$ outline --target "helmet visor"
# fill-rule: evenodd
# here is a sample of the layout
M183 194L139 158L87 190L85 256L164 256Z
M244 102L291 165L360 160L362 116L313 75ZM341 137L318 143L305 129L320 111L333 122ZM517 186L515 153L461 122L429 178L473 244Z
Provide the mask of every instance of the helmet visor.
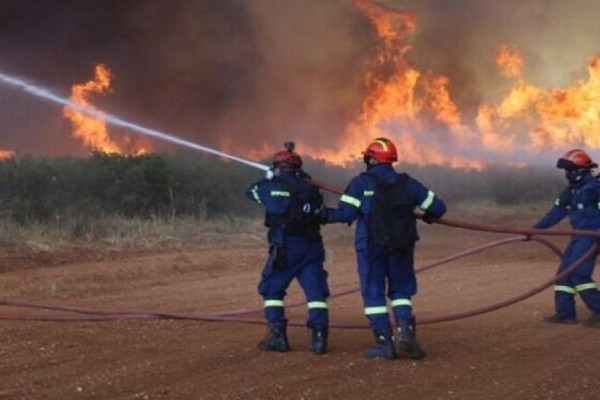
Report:
M566 169L564 170L571 171L576 170L580 168L577 164L573 163L572 161L561 158L559 159L558 159L556 167L560 169Z

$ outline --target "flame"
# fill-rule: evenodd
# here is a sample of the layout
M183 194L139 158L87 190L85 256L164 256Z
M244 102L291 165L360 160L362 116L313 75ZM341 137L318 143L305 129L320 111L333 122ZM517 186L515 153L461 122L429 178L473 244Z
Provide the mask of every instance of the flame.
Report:
M0 160L4 160L15 157L16 156L16 152L15 151L7 150L0 149Z
M519 51L515 48L511 46L506 44L502 44L496 53L496 63L499 67L503 75L510 78L520 77L522 75L523 63L524 63L523 58Z
M414 14L396 10L370 0L353 0L354 7L372 24L375 40L372 55L368 61L363 81L363 95L360 106L338 138L336 148L324 148L314 143L297 141L302 153L340 165L344 165L359 158L362 151L377 136L386 136L397 144L400 162L479 170L485 168L492 159L502 159L508 165L523 166L523 162L510 157L526 157L548 151L564 150L567 146L600 149L600 56L591 57L586 77L565 88L545 88L537 86L526 80L526 59L515 45L501 43L494 54L499 74L506 79L507 91L499 98L476 106L474 120L466 120L452 93L450 78L432 70L421 70L411 63L412 39L418 32L418 22ZM87 147L121 153L133 148L137 152L150 147L135 146L126 136L110 137L104 120L92 118L67 107L63 112L73 123L75 137L82 139ZM72 100L83 106L93 108L89 98L92 94L106 94L111 92L111 72L106 66L97 65L93 81L73 86ZM263 159L277 151L272 144L259 143L257 147L245 153L248 158ZM235 140L222 138L222 149L235 153Z
M452 167L481 169L486 164L481 160L447 155L443 145L451 143L460 147L472 140L473 134L463 123L457 105L453 102L448 86L449 78L430 71L422 72L413 67L407 59L407 55L412 49L409 39L416 32L417 24L415 16L409 13L401 12L367 0L355 0L354 4L373 24L378 34L376 54L371 61L364 81L365 95L359 116L348 125L342 149L336 153L325 154L327 159L336 163L343 163L348 154L359 154L373 138L380 136L388 137L398 144L399 158L402 162L451 166ZM435 132L429 138L424 133L429 131Z
M132 141L131 137L124 135L118 139L114 138L109 134L106 122L104 118L98 118L85 114L74 108L66 106L63 110L63 115L71 121L73 128L73 137L77 138L82 140L85 146L94 151L100 151L108 153L130 154L142 154L150 151L150 147L146 144L140 144ZM99 114L105 115L93 105L89 99L93 94L108 94L112 92L111 84L112 80L112 74L109 68L103 64L99 64L95 66L93 79L87 82L80 84L76 84L72 86L72 92L70 100L83 107L93 110Z
M564 89L545 89L528 83L524 78L525 60L517 48L508 44L501 44L495 53L495 60L501 75L512 80L512 86L499 102L480 104L475 120L469 123L464 121L459 108L451 96L449 78L432 71L419 71L409 61L407 56L412 49L409 38L417 32L417 21L412 14L401 12L368 0L354 0L355 5L372 23L378 36L375 51L364 79L364 97L359 115L348 124L340 149L333 150L310 149L312 153L338 164L346 162L350 155L357 155L376 136L385 136L396 142L401 162L448 166L455 168L482 169L489 163L483 158L506 158L518 153L529 155L570 146L600 148L600 56L592 57L588 67L588 78ZM523 167L523 162L508 159L505 164Z
M544 89L528 84L520 77L508 94L498 106L489 105L481 106L477 120L479 129L483 132L483 143L489 147L506 151L513 151L519 146L525 145L532 154L548 149L556 150L566 147L589 147L595 149L600 148L600 110L600 56L595 56L590 61L588 68L588 79L580 81L567 88L561 89Z

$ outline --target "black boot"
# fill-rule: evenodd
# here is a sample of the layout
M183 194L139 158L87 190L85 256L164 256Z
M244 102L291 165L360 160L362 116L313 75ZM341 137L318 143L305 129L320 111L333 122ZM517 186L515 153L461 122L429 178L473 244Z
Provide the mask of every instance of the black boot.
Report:
M287 336L287 320L279 323L269 324L268 325L267 335L265 339L259 343L259 348L263 351L267 351L286 352L290 350L288 341Z
M600 328L600 313L593 313L590 317L589 319L584 322L584 326L589 327Z
M381 358L388 359L392 360L397 358L396 349L395 351L393 336L391 331L386 331L382 332L374 332L376 342L375 346L369 348L365 350L364 355L365 358Z
M543 318L543 322L555 324L576 324L577 322L576 318L574 317L566 317L556 314L549 316Z
M328 327L312 327L312 337L310 345L310 349L314 354L321 355L326 353L327 349L328 331Z
M416 339L416 324L414 320L400 320L398 323L398 349L405 354L411 359L423 359L426 355L425 351L420 346Z

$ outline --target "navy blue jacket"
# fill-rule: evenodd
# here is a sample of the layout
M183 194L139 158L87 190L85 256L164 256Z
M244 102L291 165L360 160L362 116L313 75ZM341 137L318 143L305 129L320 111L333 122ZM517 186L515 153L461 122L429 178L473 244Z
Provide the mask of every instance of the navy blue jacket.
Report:
M296 172L290 171L286 171L270 180L264 179L253 184L247 189L245 193L248 198L264 206L266 213L277 215L283 215L287 213L292 203L291 194L286 183L291 182L294 186L310 190L312 185L304 179L298 176ZM268 234L269 244L284 244L288 238L281 229L270 228ZM315 229L317 232L317 236L313 235L309 237L293 237L292 240L301 240L306 239L310 241L321 240L320 234L318 234L319 228L318 219L316 219ZM304 210L304 212L317 214L321 209L314 209L312 210Z
M327 222L351 222L358 219L356 230L355 245L357 250L367 249L369 236L367 218L371 210L376 184L374 179L365 174L360 174L351 180L340 200L337 209L328 209ZM409 177L406 186L408 193L414 201L414 206L429 213L436 218L442 217L446 211L446 205L435 194L416 179ZM391 165L380 164L373 167L369 172L376 175L384 181L391 184L395 181L397 173Z
M563 193L555 202L553 207L549 211L538 223L533 226L537 229L544 229L552 227L568 216L571 224L574 229L589 230L596 230L600 229L600 186L596 178L590 173L583 178L581 183L575 187L569 187Z

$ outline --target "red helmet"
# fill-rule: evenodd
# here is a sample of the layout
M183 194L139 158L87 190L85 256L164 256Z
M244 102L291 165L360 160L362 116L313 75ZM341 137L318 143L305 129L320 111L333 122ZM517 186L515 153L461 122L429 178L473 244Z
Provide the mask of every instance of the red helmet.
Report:
M574 149L569 151L562 157L558 159L557 164L557 168L568 170L574 170L582 168L588 169L592 168L596 168L598 165L594 163L588 154L584 151L580 149Z
M302 165L302 160L298 154L292 151L288 150L283 150L276 153L273 158L273 166L281 170L297 170L301 169Z
M394 144L390 140L386 138L381 137L373 140L368 146L362 153L365 157L372 157L380 163L391 164L397 161L397 150Z

